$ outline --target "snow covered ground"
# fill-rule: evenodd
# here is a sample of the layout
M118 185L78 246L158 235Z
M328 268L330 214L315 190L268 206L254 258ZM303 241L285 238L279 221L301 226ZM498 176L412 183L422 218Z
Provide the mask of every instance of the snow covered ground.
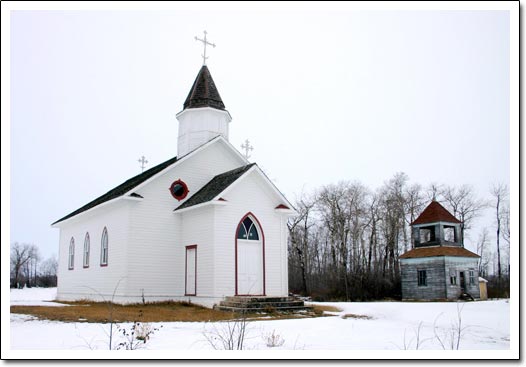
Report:
M333 358L331 351L383 351L432 350L439 351L455 349L458 341L460 350L510 350L510 306L509 299L460 303L365 302L361 303L323 303L343 309L330 317L303 319L257 321L248 323L244 347L249 350L266 351L263 358L269 357L278 351L327 351L322 355L317 353L318 358ZM66 350L79 351L108 350L109 324L71 323L37 320L30 316L11 314L10 319L10 350ZM202 358L204 350L214 350L206 337L222 335L227 328L227 323L183 322L154 323L153 327L159 328L141 349L160 351L186 351L191 353L175 353L163 358L179 358L184 355L188 358ZM11 305L50 305L56 294L56 289L11 290ZM376 358L382 354L349 354L348 358L358 355L362 358ZM275 336L275 344L283 344L279 346L267 346L271 334ZM114 344L122 340L122 336L115 333ZM131 324L120 324L121 328L130 329ZM458 330L462 333L458 339Z

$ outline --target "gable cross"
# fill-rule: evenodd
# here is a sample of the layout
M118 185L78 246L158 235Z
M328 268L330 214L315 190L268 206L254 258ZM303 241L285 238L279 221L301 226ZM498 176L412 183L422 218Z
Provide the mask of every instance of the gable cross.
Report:
M206 46L209 45L215 48L217 46L213 43L208 42L207 37L207 32L205 29L204 34L204 39L201 39L196 36L195 35L195 40L202 42L204 46L204 52L202 56L203 58L203 65L206 65L206 59L208 58L206 55Z
M244 143L244 144L241 145L241 147L244 151L245 149L245 154L244 154L246 159L248 160L250 157L249 152L253 150L253 146L251 146L249 141L247 138Z
M143 156L137 161L142 164L141 165L142 172L144 172L144 169L147 162L148 164L148 162L144 156Z

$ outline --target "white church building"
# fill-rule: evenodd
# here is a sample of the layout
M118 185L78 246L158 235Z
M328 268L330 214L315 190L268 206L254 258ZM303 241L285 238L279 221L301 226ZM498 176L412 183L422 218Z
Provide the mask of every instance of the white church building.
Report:
M215 305L225 297L247 295L281 297L288 295L287 244L288 235L287 220L296 213L290 203L255 163L251 163L231 145L228 139L231 117L224 105L207 66L203 65L196 78L181 112L177 114L179 125L177 152L176 156L131 178L99 197L53 223L53 227L60 229L58 283L57 300L112 300L118 303L130 303L167 300L186 300L207 306Z

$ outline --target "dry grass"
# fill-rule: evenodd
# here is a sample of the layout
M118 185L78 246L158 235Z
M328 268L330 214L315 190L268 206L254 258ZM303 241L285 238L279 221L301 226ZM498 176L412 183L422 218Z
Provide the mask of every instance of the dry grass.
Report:
M317 305L313 305L315 311L325 312L341 312L343 311L339 308L334 306Z
M135 321L150 322L191 321L215 321L228 320L235 317L234 313L224 311L214 310L185 302L164 302L160 303L152 303L125 305L113 304L112 308L113 318L113 322L131 322ZM27 314L35 316L41 319L53 320L71 322L88 322L101 323L108 322L110 318L110 307L108 303L100 302L80 301L78 302L64 302L70 306L60 307L36 306L11 306L11 313Z
M211 309L187 302L176 302L172 301L121 305L104 302L96 302L88 300L81 300L76 302L60 301L68 306L63 307L41 306L11 306L10 313L31 315L41 319L68 322L83 322L104 323L110 321L110 307L113 317L113 322L171 322L175 321L196 322L218 321L231 320L240 317L236 313ZM267 313L261 313L247 314L246 317L251 320L268 320L333 316L324 312L341 312L342 310L332 305L311 305L312 311L304 313L290 312L275 312L269 309ZM352 317L344 314L343 318Z
M319 317L322 316L333 316L331 315L325 314L325 312L341 312L342 310L337 307L332 306L312 305L313 309L315 315Z
M215 310L186 302L160 302L156 303L122 305L112 304L113 322L164 322L181 321L192 322L219 321L237 319L239 315L231 312ZM11 313L26 314L42 319L69 322L85 322L102 323L109 322L110 316L110 304L105 302L94 302L86 300L72 302L60 301L69 306L61 307L35 306L11 306ZM321 306L315 305L312 312L305 313L279 312L246 314L246 317L251 320L269 320L329 316L324 311L340 312L338 308L330 306Z

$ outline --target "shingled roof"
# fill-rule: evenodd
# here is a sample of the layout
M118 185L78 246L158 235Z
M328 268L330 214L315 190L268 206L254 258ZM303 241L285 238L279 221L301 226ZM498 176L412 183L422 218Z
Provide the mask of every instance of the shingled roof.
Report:
M156 166L149 169L144 172L129 179L123 183L99 197L55 222L52 225L70 218L103 203L121 196L128 192L140 184L177 161L177 157L174 157ZM141 198L141 196L137 194L133 193L129 195L137 198Z
M204 107L208 107L225 110L225 106L221 98L213 80L209 70L206 65L203 65L198 74L186 99L184 103L184 109Z
M432 201L424 210L415 221L412 222L411 225L438 222L461 223L461 222L445 209L441 204L436 201Z
M462 257L466 257L479 258L480 256L462 247L446 246L435 246L433 247L426 247L416 248L409 251L400 256L400 259L418 258L429 257L445 256Z
M175 211L190 207L207 202L213 199L238 179L246 172L256 164L252 163L223 173L218 175L213 178L183 204L174 210Z

